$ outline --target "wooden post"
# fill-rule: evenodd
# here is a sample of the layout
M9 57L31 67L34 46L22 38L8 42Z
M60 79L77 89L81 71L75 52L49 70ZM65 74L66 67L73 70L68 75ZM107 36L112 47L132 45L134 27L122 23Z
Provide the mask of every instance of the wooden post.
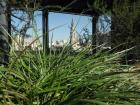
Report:
M49 51L49 33L48 20L48 10L43 10L43 14L42 19L43 17L42 21L43 19L43 49L44 53L48 53Z
M8 4L7 11L8 11L7 15L8 25L8 31L9 35L11 35L11 8L10 4ZM11 46L12 42L11 37L9 36L9 43Z
M97 31L97 24L99 16L100 15L94 15L92 19L92 52L93 54L96 53L96 35L95 35Z

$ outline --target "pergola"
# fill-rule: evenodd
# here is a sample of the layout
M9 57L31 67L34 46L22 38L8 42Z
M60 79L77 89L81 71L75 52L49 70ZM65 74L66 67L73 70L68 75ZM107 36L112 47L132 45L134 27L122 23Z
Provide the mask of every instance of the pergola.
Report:
M65 13L81 15L86 15L92 17L92 46L93 48L96 44L95 38L94 35L96 32L96 24L98 20L99 15L97 10L96 12L94 9L90 8L89 1L90 0L29 0L31 1L25 0L20 0L22 1L14 0L10 0L11 2L10 1L11 6L17 7L23 9L25 8L24 3L24 2L28 3L29 7L34 8L35 8L36 5L40 11L41 9L43 13L42 15L43 19L43 47L44 51L48 51L49 49L49 38L48 21L48 12L54 12ZM109 2L109 5L112 1L110 2L110 0L106 0L108 4Z
M116 5L119 5L125 1L121 0L1 0L0 3L2 3L2 5L0 7L2 11L0 11L1 15L0 13L1 18L0 21L2 27L6 27L5 28L10 34L11 30L10 31L11 27L10 10L11 12L10 8L17 8L25 11L29 8L28 10L32 10L30 11L33 12L37 10L40 10L44 13L42 14L43 20L43 50L46 52L50 51L49 50L49 38L48 19L48 13L51 12L67 13L72 14L82 15L86 15L92 17L92 49L96 49L95 48L96 44L96 35L95 37L96 29L96 24L98 20L98 18L101 14L102 13L98 8L94 8L93 3L92 5L93 1L96 5L95 1L96 2L101 2L101 6L100 3L98 3L96 4L99 4L99 8L104 6L104 4L106 5L105 8L108 12L110 9L113 15L112 6L113 2L118 3L120 3ZM0 57L5 60L2 61L8 61L8 58L7 53L9 53L9 48L10 50L9 43L10 43L9 38L9 33L8 36L6 31L6 33L1 31L2 32L1 37L4 37L1 42L0 47L0 48L5 49L3 50L7 52L5 53L4 51L2 58L0 55ZM134 1L135 2L140 0L129 0L130 7L129 5L130 11L131 9L131 5ZM111 25L111 28L114 29L115 25L115 23ZM140 24L137 24L137 28L136 26L138 33L139 25ZM112 38L111 38L112 43L114 42L112 40L113 39L115 39L114 37ZM114 36L113 31L111 31L111 33ZM6 45L8 47L3 47ZM113 17L111 20L112 21L113 21ZM114 18L115 14L114 16L112 15ZM4 42L4 43L2 42L3 40ZM94 52L96 50L92 51ZM122 4L121 6L123 6ZM111 45L112 48L112 44ZM6 12L7 11L9 12Z

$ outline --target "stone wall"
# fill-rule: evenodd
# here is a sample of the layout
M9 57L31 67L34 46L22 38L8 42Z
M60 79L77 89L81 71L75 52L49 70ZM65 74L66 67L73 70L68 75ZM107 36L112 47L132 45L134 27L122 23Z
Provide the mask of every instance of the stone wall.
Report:
M7 18L8 20L7 8L6 1L5 0L1 0L0 3L0 64L6 64L8 61L8 55L10 47L9 49L9 43L7 42L9 42L8 27L8 23Z

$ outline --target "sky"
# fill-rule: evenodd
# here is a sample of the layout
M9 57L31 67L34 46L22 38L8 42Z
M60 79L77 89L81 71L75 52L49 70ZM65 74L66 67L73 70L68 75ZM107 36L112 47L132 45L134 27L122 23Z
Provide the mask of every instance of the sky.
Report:
M78 32L81 36L83 33L83 28L86 28L84 27L88 28L90 33L92 32L92 27L91 20L92 18L88 16L72 15L68 14L56 13L51 12L50 14L49 12L49 28L51 29L57 26L62 25L64 26L57 28L55 28L57 29L51 32L50 33L51 36L53 33L53 39L56 40L60 40L65 39L65 40L69 38L70 32L70 28L72 19L73 19L76 26L77 33Z
M88 29L90 34L91 34L92 30L92 22L91 24L92 18L88 16L86 16L76 15L60 13L49 12L49 30L53 29L54 27L55 29L52 31L50 31L49 34L50 39L53 38L53 42L54 41L59 40L67 40L69 39L70 31L70 27L72 19L73 19L77 27L76 28L77 32L81 35L82 35L84 31L83 32L83 28L87 28ZM35 26L35 30L37 30L37 33L35 33L33 29L29 29L27 33L31 35L32 37L35 34L42 35L42 12L40 11L36 11L34 15L35 15L35 23L37 24L33 26ZM110 31L110 25L109 21L110 22L111 18L107 16L100 16L100 18L99 18L97 26L98 26L98 30L102 32ZM13 24L18 27L19 30L23 25L24 23L21 22L17 19L13 17L12 16L12 20L14 20L15 21L11 24ZM21 12L17 12L19 13L13 13L18 16L19 16L23 13ZM107 18L109 20L108 22L106 22ZM55 27L57 27L56 29ZM52 36L53 34L53 37Z

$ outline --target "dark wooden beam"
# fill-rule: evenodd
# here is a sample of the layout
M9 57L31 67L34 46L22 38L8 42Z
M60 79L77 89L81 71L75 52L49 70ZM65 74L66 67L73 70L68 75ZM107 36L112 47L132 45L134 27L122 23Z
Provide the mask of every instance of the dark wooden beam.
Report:
M8 25L8 31L9 35L11 35L11 7L8 3L7 11L7 15ZM11 44L12 43L11 40L10 36L9 37L9 43Z
M43 17L42 15L43 20L43 24L42 22L43 28L43 51L46 53L50 52L49 51L49 34L48 21L48 11L47 10L43 10L43 15L42 13Z
M93 54L96 53L96 46L97 48L96 43L96 36L97 28L97 24L99 16L100 15L94 15L92 19L92 52Z

